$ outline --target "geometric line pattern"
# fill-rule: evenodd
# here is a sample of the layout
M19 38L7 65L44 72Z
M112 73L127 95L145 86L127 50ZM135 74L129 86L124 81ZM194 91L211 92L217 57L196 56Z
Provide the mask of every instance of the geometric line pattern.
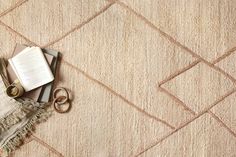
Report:
M224 70L217 66L217 63L231 56L234 52L235 54L236 46L225 52L220 56L216 59L210 62L191 50L186 46L182 44L171 36L159 28L140 13L139 13L134 10L129 6L122 2L118 1L108 1L100 10L95 12L92 16L90 16L77 25L61 35L61 36L41 46L40 43L36 43L30 39L25 36L24 34L17 31L2 21L1 18L9 14L16 9L21 7L31 0L23 0L14 4L14 5L0 13L0 25L1 25L14 34L22 38L33 45L44 47L49 47L59 42L74 32L81 29L98 17L105 13L108 9L115 5L115 7L120 6L140 19L162 36L173 44L179 47L196 59L195 61L173 73L169 76L164 79L157 82L156 83L157 90L162 92L182 106L185 111L189 112L193 117L187 121L186 121L177 127L174 126L167 121L164 120L149 113L141 108L121 94L105 83L96 78L95 78L85 71L74 65L68 60L63 59L62 63L77 71L77 73L83 75L87 79L93 82L103 88L110 93L123 101L128 105L133 108L147 117L163 124L172 131L160 138L154 138L154 142L151 143L142 147L136 152L132 152L130 156L139 156L143 154L169 138L178 133L182 129L186 127L204 115L208 114L214 119L231 134L236 138L236 133L219 118L216 114L211 111L211 109L231 95L235 93L236 87L234 87L219 97L212 103L206 105L208 106L199 112L194 111L182 100L174 94L163 87L167 83L171 81L176 79L177 77L182 76L187 72L192 70L192 69L200 64L203 64L213 69L231 81L235 84L236 83L236 79L231 75ZM64 156L54 148L41 139L34 134L31 139L42 145L47 148L57 156Z

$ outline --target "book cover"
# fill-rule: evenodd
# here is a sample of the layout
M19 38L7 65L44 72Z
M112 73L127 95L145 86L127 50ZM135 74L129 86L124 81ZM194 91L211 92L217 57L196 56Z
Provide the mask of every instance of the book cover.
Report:
M52 91L54 83L54 81L44 86L43 87L43 88L38 100L40 102L49 102L50 100L50 98ZM48 49L42 49L44 53L45 52L47 54L54 56L54 59L52 65L51 63L51 67L52 73L53 73L55 78L56 78L56 73L59 59L60 55L61 54L57 51L52 50Z

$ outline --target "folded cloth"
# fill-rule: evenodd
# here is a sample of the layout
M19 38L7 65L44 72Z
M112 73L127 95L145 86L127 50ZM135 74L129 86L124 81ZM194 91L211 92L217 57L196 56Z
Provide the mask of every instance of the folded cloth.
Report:
M5 81L6 81L2 74L5 69L0 66L0 75L1 73L0 82L0 157L6 157L13 151L22 144L24 139L31 133L35 124L46 120L51 114L51 112L46 109L48 105L46 104L48 103L41 103L35 102L35 101L28 98L20 98L15 100L15 99L8 97L5 91L6 90Z

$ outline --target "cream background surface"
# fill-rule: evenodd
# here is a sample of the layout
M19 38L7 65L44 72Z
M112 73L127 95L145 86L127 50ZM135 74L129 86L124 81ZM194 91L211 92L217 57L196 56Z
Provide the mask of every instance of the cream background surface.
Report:
M232 0L98 0L49 0L0 0L0 55L7 58L11 56L16 43L29 44L59 50L63 55L58 74L57 86L63 86L69 89L73 94L72 110L67 114L59 114L55 112L51 118L46 122L37 126L34 135L19 149L11 157L24 157L28 156L41 157L124 157L128 156L163 157L195 157L236 156L236 125L235 96L236 68L235 64L236 56L236 22L236 2Z

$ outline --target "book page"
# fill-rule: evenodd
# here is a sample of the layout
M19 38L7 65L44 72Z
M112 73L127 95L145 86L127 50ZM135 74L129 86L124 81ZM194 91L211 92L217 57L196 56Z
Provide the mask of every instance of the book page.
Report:
M44 56L40 48L38 47L34 47L26 49L25 49L20 53L11 59L9 61L20 82L26 91L29 91L36 88L53 81L54 77Z

